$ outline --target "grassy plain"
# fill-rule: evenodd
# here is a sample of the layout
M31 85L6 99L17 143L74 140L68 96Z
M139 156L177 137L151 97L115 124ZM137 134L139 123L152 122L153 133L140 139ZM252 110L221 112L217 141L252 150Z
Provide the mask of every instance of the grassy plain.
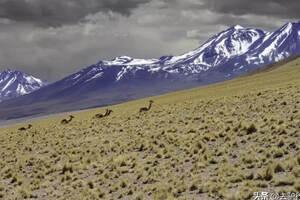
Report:
M0 199L122 199L153 199L157 200L174 199L251 199L254 192L273 190L277 192L300 192L300 59L298 58L276 69L238 78L228 82L192 89L151 98L155 102L150 112L138 113L139 108L147 105L150 98L109 107L114 111L109 117L101 119L92 118L96 113L104 113L105 108L95 109L74 114L75 118L69 124L61 125L60 121L68 116L50 118L32 123L33 127L26 131L19 131L20 126L14 126L0 130Z

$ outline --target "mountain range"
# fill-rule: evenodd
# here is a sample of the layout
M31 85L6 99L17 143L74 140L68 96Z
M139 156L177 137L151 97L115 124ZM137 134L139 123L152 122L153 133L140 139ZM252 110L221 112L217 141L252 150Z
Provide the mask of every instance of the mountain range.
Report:
M247 28L237 25L221 32L213 36L206 42L196 49L187 53L177 56L163 56L158 59L137 59L126 56L121 56L109 61L101 61L61 80L43 87L29 94L0 103L0 110L6 111L0 113L0 119L8 119L41 114L45 114L110 105L136 99L194 87L228 80L250 72L263 66L280 61L286 58L300 54L300 22L286 24L279 29L273 32L267 32L259 29ZM21 108L22 112L15 112Z

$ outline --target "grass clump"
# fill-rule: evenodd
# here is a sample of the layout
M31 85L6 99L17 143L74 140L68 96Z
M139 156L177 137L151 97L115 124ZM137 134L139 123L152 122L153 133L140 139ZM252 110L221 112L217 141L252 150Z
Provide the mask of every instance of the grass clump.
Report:
M257 132L257 129L255 125L253 124L250 125L250 126L246 128L247 135L253 134L253 133Z

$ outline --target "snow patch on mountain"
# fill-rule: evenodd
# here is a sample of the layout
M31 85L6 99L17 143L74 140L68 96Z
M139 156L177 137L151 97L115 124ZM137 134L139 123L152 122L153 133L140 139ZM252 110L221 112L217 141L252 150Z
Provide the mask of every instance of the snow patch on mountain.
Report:
M86 82L88 82L94 79L102 77L103 73L102 71L101 73L99 73L95 75L91 78L85 81Z
M13 79L8 80L8 81L4 86L1 91L4 92L10 85L11 87L11 85L16 79L16 77L11 78ZM5 80L7 80L6 78Z
M129 66L136 65L149 65L157 63L160 60L156 59L136 59L126 56L120 56L122 57L117 57L111 61L104 61L104 64L109 65L125 65Z
M236 25L235 24L234 29L239 30L239 29L243 29L245 28L240 25Z
M6 100L20 96L28 94L39 89L47 84L46 82L32 76L26 74L22 72L21 72L8 69L0 73L0 102L4 100Z

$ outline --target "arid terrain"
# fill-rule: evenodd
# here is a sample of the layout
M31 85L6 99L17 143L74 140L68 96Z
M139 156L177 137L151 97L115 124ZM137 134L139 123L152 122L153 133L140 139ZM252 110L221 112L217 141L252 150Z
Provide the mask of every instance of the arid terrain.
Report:
M32 128L22 131L18 129L23 125L0 129L0 199L8 200L13 199L117 199L132 200L153 199L157 200L174 199L252 199L254 192L273 190L277 192L300 192L300 60L299 58L277 68L242 77L223 83L178 92L110 107L113 111L111 115L102 119L94 118L95 114L104 113L105 108L91 110L73 114L75 118L67 124L61 124L61 120L69 116L55 117L32 123ZM150 99L155 101L150 111L139 113L140 108L148 105ZM28 125L24 124L25 130Z

